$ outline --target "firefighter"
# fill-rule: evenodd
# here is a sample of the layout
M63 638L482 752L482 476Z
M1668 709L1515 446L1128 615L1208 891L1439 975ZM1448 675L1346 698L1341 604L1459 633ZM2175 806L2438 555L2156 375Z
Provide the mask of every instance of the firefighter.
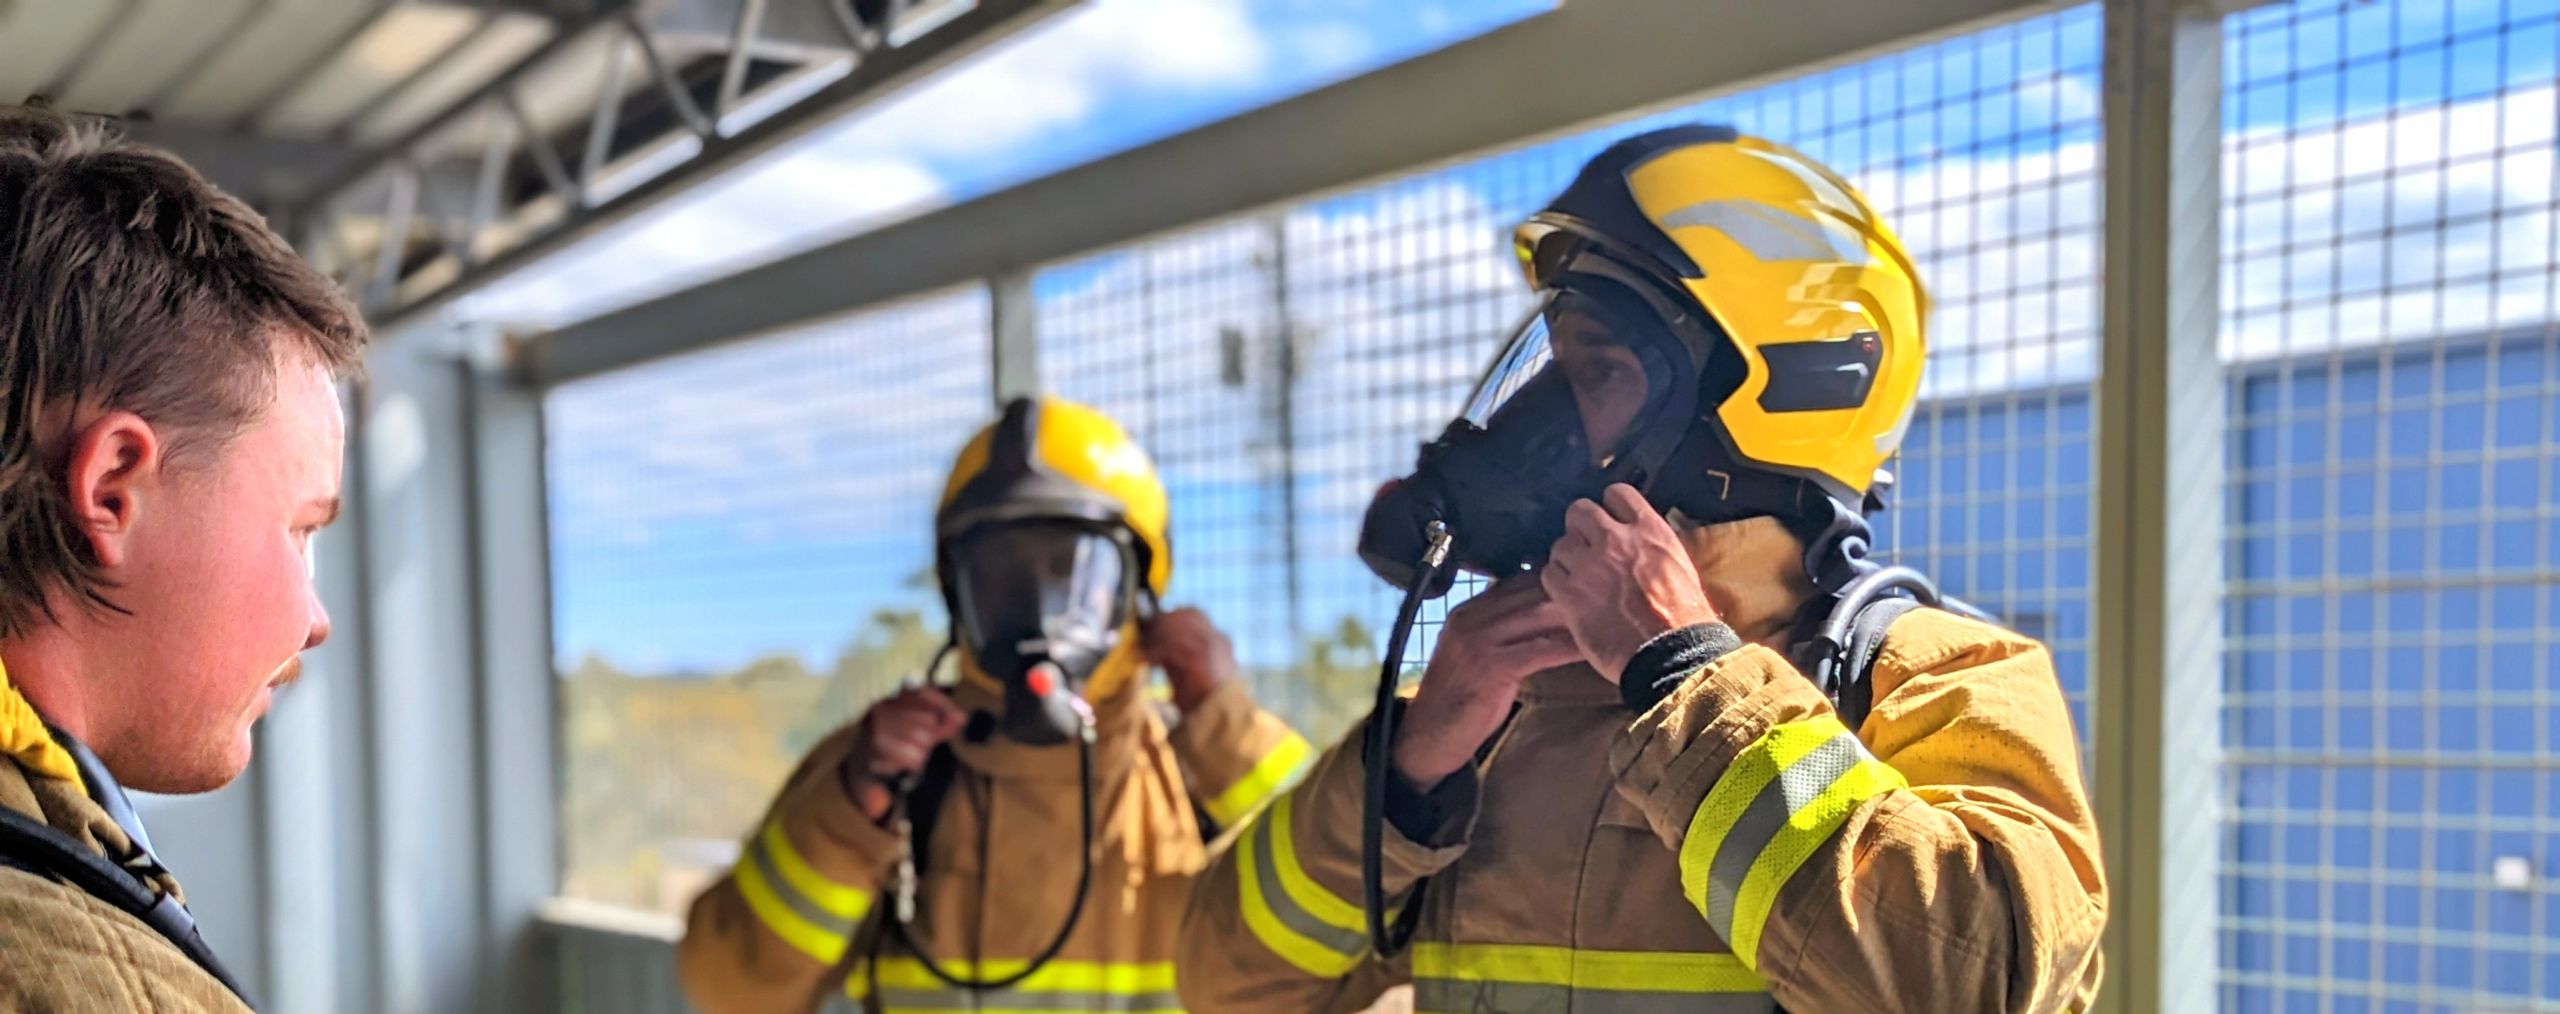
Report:
M1182 908L1215 828L1238 825L1313 759L1308 743L1251 701L1226 638L1196 609L1153 614L1172 572L1165 494L1145 453L1105 416L1079 403L1018 399L961 451L937 509L937 571L963 676L955 688L917 687L891 697L816 746L791 777L731 872L694 901L679 953L679 974L692 1001L707 1012L809 1011L839 993L874 1011L1164 1011L1176 1009L1172 961ZM1165 671L1178 719L1168 724L1145 692L1149 663Z
M1838 691L1840 630L1890 571L1866 559L1866 516L1920 392L1925 300L1908 253L1846 181L1796 152L1722 128L1686 126L1642 134L1610 146L1518 231L1516 249L1539 302L1458 419L1372 506L1362 554L1390 580L1428 584L1439 553L1493 583L1449 614L1423 676L1380 751L1355 731L1216 860L1194 895L1177 964L1191 1009L1281 1014L1357 1009L1392 984L1412 982L1417 1011L2047 1011L2087 1008L2098 988L2105 885L2068 710L2047 651L2031 639L1949 609L1905 607L1887 616L1856 692ZM1380 783L1377 909L1367 904L1362 837L1369 765L1388 766Z
M369 334L352 304L245 205L166 152L124 139L96 120L36 107L0 107L0 392L0 842L0 1010L243 1014L255 1004L201 935L176 876L161 860L125 788L160 794L205 794L232 782L252 760L254 725L331 630L312 572L313 537L339 514L345 429L337 384L360 372Z

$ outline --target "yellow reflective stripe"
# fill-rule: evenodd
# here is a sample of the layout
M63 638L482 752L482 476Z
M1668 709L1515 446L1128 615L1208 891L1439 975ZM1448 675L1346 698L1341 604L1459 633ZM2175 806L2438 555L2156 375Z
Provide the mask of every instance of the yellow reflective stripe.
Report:
M733 881L750 909L766 927L791 946L822 964L831 966L842 957L850 941L851 933L836 934L809 922L780 897L753 861L739 862L733 871Z
M778 819L767 824L758 839L758 846L766 851L789 888L822 911L849 921L858 921L868 912L872 899L871 893L861 887L836 881L816 871L792 846L780 823Z
M1766 993L1766 984L1735 954L1584 950L1558 946L1447 943L1418 941L1412 945L1413 975L1418 978L1511 982L1566 987L1579 990L1637 991L1663 993Z
M1085 1014L1089 1011L1100 1010L1113 1014L1186 1014L1181 1008L1170 1006L1117 1006L1105 1008L1009 1006L976 1002L969 1002L935 1009L976 1014Z
M1710 912L1707 898L1712 864L1725 839L1762 791L1788 766L1848 730L1834 716L1824 714L1807 721L1774 726L1732 760L1693 815L1679 854L1683 892L1704 916Z
M1365 920L1360 910L1309 879L1297 862L1291 834L1293 795L1282 795L1235 845L1241 912L1249 930L1266 948L1306 973L1321 978L1340 977L1355 968L1366 949L1348 950L1331 946L1288 924L1291 919L1274 905L1289 905L1291 912L1344 936L1340 939L1366 941ZM1266 875L1280 887L1280 897L1271 897L1264 889Z
M1294 795L1284 795L1275 803L1266 836L1280 881L1290 900L1322 922L1342 930L1366 934L1366 918L1362 907L1338 896L1307 875L1301 867L1295 850L1292 817Z
M1779 890L1805 861L1836 833L1856 808L1880 794L1908 785L1896 769L1869 756L1838 777L1813 800L1795 811L1753 862L1736 899L1733 931L1728 942L1745 963L1756 968L1756 946Z
M1175 989L1175 969L1171 961L1119 962L1056 959L1007 989L990 995L1000 998L1006 992L1033 993L1037 992L1121 996L1151 993L1169 993ZM889 957L881 960L878 977L882 989L936 990L949 988L913 957ZM985 980L1004 977L1020 971L1027 962L1023 959L990 959L979 963L957 958L940 961L944 970L962 978Z
M1258 760L1247 774L1213 798L1205 800L1205 807L1212 819L1224 827L1232 827L1289 784L1302 770L1313 754L1310 744L1294 732L1288 733Z

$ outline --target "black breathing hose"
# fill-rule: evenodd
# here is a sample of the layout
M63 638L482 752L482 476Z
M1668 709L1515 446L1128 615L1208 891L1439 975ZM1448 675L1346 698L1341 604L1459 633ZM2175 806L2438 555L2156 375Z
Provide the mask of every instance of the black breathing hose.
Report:
M1427 524L1428 547L1403 597L1386 644L1375 700L1366 731L1364 820L1362 830L1363 901L1372 949L1381 960L1395 956L1410 942L1419 918L1421 884L1414 886L1399 917L1390 926L1383 880L1385 802L1392 765L1391 753L1396 725L1396 698L1404 652L1425 595L1447 559L1451 536L1444 523L1436 520Z
M1008 975L992 978L971 978L954 975L941 966L908 927L913 914L916 883L912 840L906 857L901 860L896 908L889 914L888 929L933 977L953 988L975 993L1006 989L1029 978L1057 956L1071 936L1086 903L1093 871L1094 834L1094 796L1092 752L1097 733L1095 718L1079 697L1074 701L1080 728L1076 738L1081 782L1080 811L1081 826L1079 875L1073 901L1065 921L1045 948L1024 967ZM878 961L870 962L871 996L878 997ZM906 799L902 792L897 801L902 817ZM988 868L982 855L981 869Z
M1814 641L1812 680L1825 695L1839 702L1847 677L1845 656L1854 620L1869 604L1894 592L1903 590L1926 606L1938 607L1943 600L1934 582L1918 570L1900 564L1867 568L1843 586Z

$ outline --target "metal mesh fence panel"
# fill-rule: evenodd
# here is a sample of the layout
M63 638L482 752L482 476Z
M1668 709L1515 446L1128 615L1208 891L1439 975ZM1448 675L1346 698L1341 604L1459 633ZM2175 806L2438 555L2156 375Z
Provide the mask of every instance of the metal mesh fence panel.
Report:
M728 868L736 847L805 749L926 663L943 639L943 610L930 576L933 503L959 444L989 418L988 301L979 289L911 301L781 335L563 385L546 396L555 644L561 718L563 894L677 913L706 879Z
M2554 63L2560 55L2560 8L2550 3L2306 0L2235 15L2225 22L2223 350L2230 367L2223 824L2220 921L2222 1007L2236 1011L2560 1010L2560 969L2550 865L2560 853L2560 775L2552 763L2555 534L2551 489L2560 345L2554 329Z

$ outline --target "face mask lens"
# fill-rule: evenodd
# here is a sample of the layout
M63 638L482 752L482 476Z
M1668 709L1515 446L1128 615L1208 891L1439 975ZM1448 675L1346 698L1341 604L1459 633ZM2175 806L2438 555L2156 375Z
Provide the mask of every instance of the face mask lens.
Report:
M1462 414L1464 419L1482 428L1490 428L1493 417L1527 385L1547 369L1553 358L1545 306L1525 320L1504 353L1469 400Z
M1046 653L1056 657L1071 650L1098 651L1125 618L1128 606L1124 596L1129 564L1121 543L1100 532L1077 525L1036 522L996 526L972 536L957 548L955 593L964 645L977 657L1025 651L1022 641L1046 641Z
M1577 436L1591 467L1606 467L1671 399L1682 356L1664 344L1668 337L1620 323L1635 318L1585 294L1561 293L1550 296L1524 323L1468 403L1463 418L1481 429L1562 432Z

